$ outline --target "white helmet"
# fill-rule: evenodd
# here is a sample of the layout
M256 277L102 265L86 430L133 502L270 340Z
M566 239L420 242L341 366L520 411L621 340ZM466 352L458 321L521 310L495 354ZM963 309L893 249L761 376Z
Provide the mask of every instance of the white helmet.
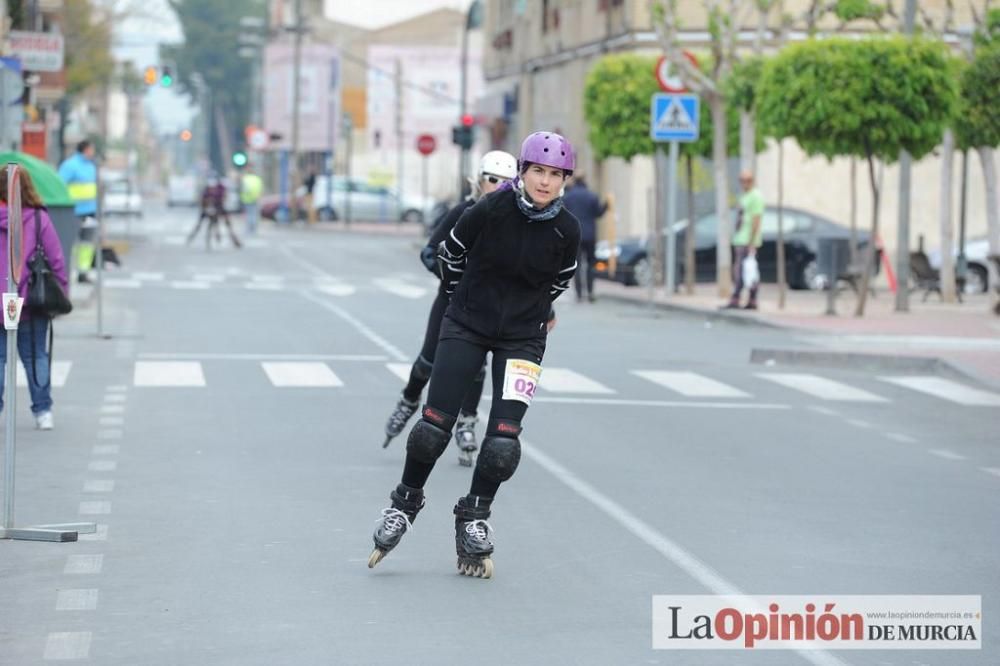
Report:
M514 178L517 174L517 161L515 157L507 152L497 150L488 152L481 157L478 173L480 178L486 175L491 175L510 180Z

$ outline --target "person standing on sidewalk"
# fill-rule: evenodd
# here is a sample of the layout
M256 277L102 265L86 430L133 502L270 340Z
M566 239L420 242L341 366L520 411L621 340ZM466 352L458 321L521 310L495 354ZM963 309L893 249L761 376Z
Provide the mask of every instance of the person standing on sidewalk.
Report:
M306 191L304 204L306 208L307 221L309 225L315 224L317 220L316 208L315 203L314 194L317 178L316 171L312 168L304 181L305 192Z
M25 303L17 334L17 351L24 366L31 402L31 408L38 430L52 430L54 426L52 410L50 352L46 348L46 340L51 328L51 318L45 314L31 312ZM30 272L27 265L39 245L55 278L65 293L68 293L68 274L62 248L55 229L27 171L20 173L20 190L23 226L22 235L24 251L22 255L21 279L18 285L18 293L23 299L28 296ZM0 246L7 248L9 223L7 168L0 171ZM0 329L0 412L3 408L2 402L6 362L18 362L6 357L8 331ZM0 275L6 276L8 272L8 254L5 249L0 255Z
M577 174L572 177L572 182L563 199L565 207L578 219L581 229L580 252L579 263L581 268L586 265L585 276L578 267L574 277L574 284L577 301L582 302L585 295L582 288L585 278L586 296L589 302L595 302L594 285L596 257L595 253L597 234L597 220L607 211L607 203L600 200L598 196L587 187L583 174Z
M729 309L739 309L742 290L746 286L749 291L749 299L744 309L757 310L757 294L760 280L750 285L744 285L744 261L749 257L756 259L756 251L762 244L762 218L765 208L763 195L755 185L753 173L746 171L741 171L739 179L743 193L741 197L735 229L732 239L733 253L732 270L733 274L734 290L729 302L725 307Z
M263 189L263 180L248 166L241 177L240 190L240 198L243 205L246 217L246 231L247 235L252 235L256 234L259 217L259 202Z
M97 168L94 161L95 151L94 145L88 139L77 143L76 153L67 159L59 166L58 173L60 177L67 186L70 197L74 203L74 213L81 221L80 233L76 253L78 275L78 281L84 283L89 281L87 273L93 265L96 253L94 239L97 226L96 222L98 189L97 178Z

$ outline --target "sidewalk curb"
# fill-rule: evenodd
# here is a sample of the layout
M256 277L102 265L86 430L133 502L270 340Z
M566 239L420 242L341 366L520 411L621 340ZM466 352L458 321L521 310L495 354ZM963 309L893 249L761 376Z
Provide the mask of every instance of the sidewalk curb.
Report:
M811 367L830 367L879 372L930 373L950 378L971 381L992 389L1000 389L1000 385L954 362L931 356L913 356L820 350L751 348L750 363L764 365L795 365Z
M741 311L721 310L711 310L694 306L665 302L653 301L652 306L656 309L682 313L687 315L701 317L713 322L724 321L745 326L755 326L775 330L793 330L806 332L811 330L803 328L772 322L755 315ZM648 299L640 299L613 293L599 293L597 298L643 307L650 307Z

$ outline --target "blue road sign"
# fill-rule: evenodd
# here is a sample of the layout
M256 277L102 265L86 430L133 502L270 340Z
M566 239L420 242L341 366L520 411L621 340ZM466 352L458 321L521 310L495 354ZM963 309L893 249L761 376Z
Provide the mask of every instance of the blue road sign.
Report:
M694 94L688 94L656 93L651 99L651 110L650 135L653 140L659 142L692 142L697 140L699 135L699 97Z

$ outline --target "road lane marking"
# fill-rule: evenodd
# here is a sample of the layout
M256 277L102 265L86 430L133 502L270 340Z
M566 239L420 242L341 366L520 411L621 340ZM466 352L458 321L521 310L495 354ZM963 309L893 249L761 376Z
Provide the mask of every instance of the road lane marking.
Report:
M120 453L120 445L95 445L92 449L92 455L115 455Z
M115 404L109 404L105 405L102 405L99 410L101 414L106 415L115 415L124 413L125 409L125 405Z
M64 570L64 574L74 574L86 575L99 574L103 566L103 554L75 554L67 556L67 562Z
M111 513L111 501L82 501L79 505L79 515L107 515Z
M78 660L88 659L92 636L92 632L53 632L48 634L44 651L44 659L49 661Z
M207 352L203 353L142 353L138 354L138 359L161 360L225 360L248 361L317 361L372 362L384 362L387 358L383 355L345 354L291 354L269 353L220 353Z
M885 434L885 436L897 442L909 444L915 443L919 440L906 434L891 432Z
M315 286L316 290L331 296L340 297L351 296L358 290L353 285L345 284L324 284Z
M839 416L838 412L832 409L825 407L817 405L810 405L808 408L812 411L828 416L835 417Z
M120 393L109 393L104 396L104 400L106 403L125 402L127 401L127 395Z
M977 389L945 378L930 376L908 376L906 377L879 377L880 380L927 394L961 405L972 406L1000 406L1000 394Z
M617 393L613 389L572 370L564 368L543 367L542 374L538 386L546 391L564 393L611 394Z
M694 372L674 371L659 371L633 370L631 373L644 379L689 397L714 398L748 398L752 396L748 393Z
M427 290L422 287L414 287L412 284L408 284L402 280L391 278L377 278L373 281L377 288L403 298L421 298L427 294Z
M122 393L127 392L129 386L125 385L110 385L106 387L106 391L110 393Z
M256 291L268 291L277 292L285 290L285 285L280 283L260 282L250 282L243 285L244 289Z
M889 401L884 398L863 390L839 382L815 375L794 373L756 373L757 376L762 378L825 400L859 402L874 402L883 403Z
M544 402L561 404L623 406L674 408L753 410L782 410L791 409L791 405L770 403L734 402L724 402L640 400L609 398L557 397L540 396L536 394L532 401L534 403ZM482 396L481 400L488 402L492 401L492 396L487 394Z
M120 416L104 416L99 419L99 426L122 426L124 423L124 418Z
M56 607L56 611L76 611L95 610L98 603L98 589L68 589L59 591L57 598Z
M656 551L702 585L718 595L728 595L738 597L746 597L745 593L700 559L582 479L529 442L522 440L522 452L529 458L582 498L597 508L641 541ZM797 649L798 654L811 663L821 666L831 666L844 663L823 650Z
M86 480L83 488L83 492L98 493L108 493L113 492L115 484L115 480Z
M412 364L406 363L386 363L386 367L396 376L405 382L409 382L409 376L412 368Z
M980 467L980 470L995 476L1000 477L1000 468L984 467Z
M172 281L168 284L171 288L181 290L206 290L210 289L211 285L205 282L187 281Z
M157 362L153 361L136 361L134 369L134 385L146 387L189 387L194 386L201 387L205 386L205 380L200 362L170 361Z
M949 460L957 461L966 460L966 457L946 449L929 449L928 452L933 455Z
M163 281L165 277L164 273L160 272L131 272L131 278L142 281L156 282Z
M846 419L847 423L853 426L864 429L870 429L873 427L870 422L859 419Z
M261 366L272 384L277 387L340 387L344 385L340 379L325 363L317 362L262 362Z
M371 341L397 361L406 361L408 357L404 354L400 350L342 308L326 301L311 292L299 292L301 296L332 312L352 326L360 333Z
M112 460L98 460L96 461L91 461L88 465L88 471L105 472L115 471L117 468L117 462Z
M123 431L120 429L107 429L98 431L97 436L98 439L120 439L123 435Z
M66 384L72 365L72 361L53 361L51 367L51 383L53 387L62 387ZM24 387L28 386L27 378L24 367L19 363L17 366L17 377L16 381L18 387ZM44 385L44 378L39 377Z

